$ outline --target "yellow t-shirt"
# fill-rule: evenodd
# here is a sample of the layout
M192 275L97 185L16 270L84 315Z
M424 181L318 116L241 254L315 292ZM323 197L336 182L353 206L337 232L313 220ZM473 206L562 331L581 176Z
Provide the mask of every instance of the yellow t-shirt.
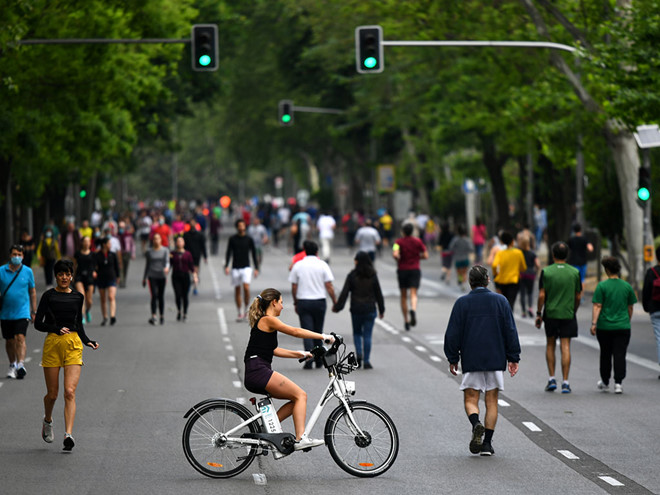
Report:
M380 216L379 222L380 222L382 226L384 231L388 231L391 230L393 221L392 217L388 214L386 214L381 217Z
M495 274L494 282L501 284L518 284L520 273L526 270L527 268L523 253L520 249L512 247L508 247L497 252L494 259L492 267Z

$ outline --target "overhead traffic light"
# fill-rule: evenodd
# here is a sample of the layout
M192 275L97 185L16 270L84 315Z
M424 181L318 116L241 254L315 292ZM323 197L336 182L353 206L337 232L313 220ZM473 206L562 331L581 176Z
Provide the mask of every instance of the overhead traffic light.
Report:
M213 24L197 24L192 27L191 45L192 67L193 71L214 71L218 69L218 32L217 25Z
M86 189L82 188L79 193L80 198L83 199L87 196L87 192Z
M292 100L280 100L278 106L278 120L280 125L285 126L289 126L293 125L294 121L294 108Z
M358 73L379 73L383 71L384 67L384 63L382 39L382 27L377 25L371 26L363 26L357 27L355 32L356 50L356 68Z
M643 207L647 204L651 196L651 183L650 170L644 167L640 167L638 171L638 177L637 200L639 205Z

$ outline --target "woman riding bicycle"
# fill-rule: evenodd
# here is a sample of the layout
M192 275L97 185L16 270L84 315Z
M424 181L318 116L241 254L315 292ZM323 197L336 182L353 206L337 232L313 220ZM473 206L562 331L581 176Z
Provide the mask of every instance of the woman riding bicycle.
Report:
M295 451L323 445L324 441L304 437L307 400L307 394L295 383L281 374L272 370L271 364L273 356L285 358L312 358L311 352L289 350L278 347L277 331L298 338L320 339L318 333L284 324L278 318L283 308L282 295L277 289L269 288L261 292L254 300L249 309L250 337L245 354L245 387L251 392L264 395L268 394L273 398L290 400L277 411L280 422L293 415L296 438ZM327 342L335 341L332 336L321 334L321 338Z

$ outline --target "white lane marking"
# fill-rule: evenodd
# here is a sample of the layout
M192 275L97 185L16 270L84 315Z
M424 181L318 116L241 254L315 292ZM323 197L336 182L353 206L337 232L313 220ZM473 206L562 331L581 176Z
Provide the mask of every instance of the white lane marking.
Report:
M523 422L522 424L527 427L530 431L534 432L538 432L543 431L537 425L532 422Z
M0 386L1 388L4 383L2 382L0 382Z
M238 374L238 368L232 367L230 371L232 372L230 373L237 374Z
M227 351L231 351L233 350L233 346L230 344L231 345L226 345L225 348Z
M208 261L209 261L210 274L214 288L215 296L216 300L220 300L221 298L220 284L216 272L216 268L213 262L213 257L209 257Z
M232 382L234 387L237 388L242 388L242 385L240 381L234 381Z
M232 341L231 340L229 337L223 337L223 341L228 343Z
M228 333L228 328L225 316L224 309L222 308L218 308L217 313L219 321L220 330L222 335L227 335Z
M399 331L394 327L390 324L380 319L375 319L375 323L386 331L394 335L399 334Z
M261 473L253 473L253 479L255 484L258 485L267 485L267 482L266 475Z
M436 340L434 339L432 339L427 342L431 345L442 345L444 344L444 340L440 339Z
M417 345L419 346L415 346L415 349L420 352L427 352L427 349L425 347L421 346Z
M559 450L557 451L565 457L572 460L577 460L580 458L569 450Z
M34 349L33 352L36 353L40 353L41 351L41 350L39 347L38 349Z
M625 486L624 484L614 478L613 478L609 476L599 476L599 478L612 486Z
M406 343L411 343L412 341L413 340L409 337L404 337L406 336L402 337L401 336L401 340Z
M228 355L228 360L231 362L236 362L236 357L232 355L230 355L229 357Z
M498 399L498 405L502 407L509 407L510 405L509 403L502 399Z
M430 358L432 361L437 362L441 362L442 360L443 359L438 356L434 355L431 355Z
M239 397L235 399L237 400L236 401L240 403L241 404L246 404L247 402L247 400L243 397Z
M25 362L27 363L31 361L32 359L32 357L28 356L27 356L24 361Z

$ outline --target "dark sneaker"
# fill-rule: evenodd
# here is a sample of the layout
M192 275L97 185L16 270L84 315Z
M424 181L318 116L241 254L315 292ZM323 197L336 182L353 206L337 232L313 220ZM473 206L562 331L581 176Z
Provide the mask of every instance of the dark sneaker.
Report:
M405 321L404 326L406 331L409 331L410 329L410 323L406 322Z
M65 435L63 443L63 450L66 451L71 451L73 448L75 444L74 438L69 434L65 432Z
M494 450L491 443L489 442L483 442L480 453L481 456L490 456L494 455Z
M116 317L111 317L110 320L110 325L113 326L116 324Z
M485 433L485 428L481 423L477 423L473 428L471 442L470 440L469 449L472 454L477 454L482 451L483 437Z
M410 325L414 327L415 325L416 327L416 315L415 311L411 310L410 311Z
M363 367L365 370L372 369L373 369L373 367L370 362L365 362Z
M545 388L545 391L552 392L554 392L557 388L557 384L555 379L550 379L548 382L548 383Z
M156 320L153 318L151 318L148 320L149 324L154 325L156 324Z
M108 320L107 318L103 318L102 323L101 321L101 326L105 326L106 325Z
M25 368L23 364L19 364L17 368L16 369L16 378L19 379L23 379L26 375L27 373Z
M181 321L181 313L179 312L178 311L176 319L177 321Z
M164 325L164 317L162 316L160 316L160 325Z
M571 389L569 384L567 383L563 383L561 388L561 392L564 394L566 394L571 393Z

